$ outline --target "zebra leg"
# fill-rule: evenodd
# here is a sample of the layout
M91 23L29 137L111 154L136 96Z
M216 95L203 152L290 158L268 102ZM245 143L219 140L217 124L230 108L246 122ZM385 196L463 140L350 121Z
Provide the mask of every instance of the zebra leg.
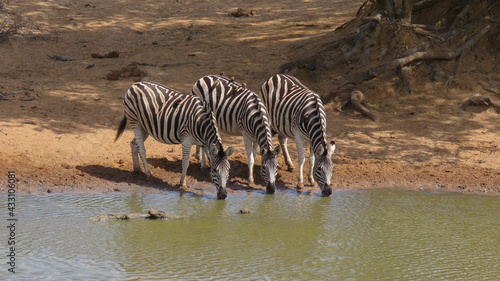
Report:
M313 177L313 173L315 157L313 150L313 147L311 143L310 147L309 164L310 169L309 171L309 175L308 179L310 183L312 186L316 186L317 184L314 179Z
M201 160L201 156L200 152L201 154L200 149L201 151L200 146L197 145L196 148L195 153L194 151L193 156L199 161Z
M248 136L244 136L244 142L247 154L248 165L249 171L249 175L248 180L250 184L254 184L253 169L255 161L255 155L253 149L253 145L252 141Z
M289 138L283 137L280 135L278 135L278 137L279 143L283 152L283 154L287 168L288 171L293 172L295 168L290 157L287 147L287 143L288 139Z
M259 146L257 142L258 141L254 141L253 143L252 141L253 147L253 154L255 158L255 155L259 155L257 154L258 152L258 146Z
M146 159L146 152L144 144L145 140L147 139L149 135L139 124L134 127L134 132L135 136L131 143L133 161L134 171L136 172L140 172L140 166L138 156L140 156L144 166L144 170L147 178L151 177L151 173Z
M298 155L299 172L298 179L298 183L297 188L300 189L304 187L303 172L303 168L305 160L304 147L304 142L303 138L300 135L296 134L295 139Z
M186 181L186 177L187 171L189 164L190 153L192 144L191 140L189 138L185 138L182 142L182 173L181 177L180 184L183 187L187 187Z
M138 147L135 137L130 143L132 157L133 163L133 171L136 172L141 172L140 164L138 154L139 156Z
M200 169L203 171L207 170L206 159L206 155L207 155L206 151L205 146L203 146L197 145L196 147L198 158L200 162Z

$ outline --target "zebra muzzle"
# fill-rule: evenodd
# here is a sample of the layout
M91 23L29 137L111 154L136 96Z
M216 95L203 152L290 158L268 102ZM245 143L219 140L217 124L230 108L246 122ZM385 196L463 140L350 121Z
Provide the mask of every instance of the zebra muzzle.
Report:
M266 189L266 193L269 194L274 194L276 189L276 187L274 183L270 183L270 181L267 185Z
M322 189L322 196L325 197L329 197L332 193L332 189L330 185L326 184L325 184Z
M224 200L227 196L227 192L225 188L220 188L222 189L218 190L217 195L217 199L220 200Z

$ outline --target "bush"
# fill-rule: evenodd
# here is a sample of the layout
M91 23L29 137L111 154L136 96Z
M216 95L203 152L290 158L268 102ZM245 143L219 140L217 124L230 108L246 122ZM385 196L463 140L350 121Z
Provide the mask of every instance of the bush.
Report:
M24 22L21 16L15 13L8 10L5 6L4 1L0 0L0 42L7 40L11 36L20 34L21 29L25 26Z

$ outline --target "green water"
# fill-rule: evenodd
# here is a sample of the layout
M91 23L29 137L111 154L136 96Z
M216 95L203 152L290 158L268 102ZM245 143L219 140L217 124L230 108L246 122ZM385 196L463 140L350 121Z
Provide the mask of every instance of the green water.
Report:
M8 273L5 257L0 280L500 280L500 203L498 198L456 194L415 192L386 189L384 190L336 191L329 199L313 195L299 195L291 191L278 192L274 195L255 193L230 194L225 201L214 200L212 196L181 196L176 192L143 195L125 194L80 194L18 195L18 213L16 274ZM91 222L86 218L111 212L141 212L149 209L158 209L188 218L174 220ZM242 207L253 210L252 214L237 214ZM0 197L2 210L6 210L6 197ZM7 245L4 238L0 248L5 253ZM1 237L7 237L7 233L2 230Z

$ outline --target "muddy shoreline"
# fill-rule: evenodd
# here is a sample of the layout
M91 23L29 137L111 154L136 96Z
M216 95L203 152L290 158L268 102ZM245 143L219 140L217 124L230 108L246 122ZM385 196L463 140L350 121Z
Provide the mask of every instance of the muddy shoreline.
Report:
M230 8L225 3L206 3L202 1L179 1L175 3L154 1L128 2L128 9L122 9L111 1L88 6L78 2L58 1L42 6L38 0L8 2L13 8L35 27L32 36L17 36L0 43L0 53L7 54L0 61L0 189L4 195L7 190L7 171L14 171L18 180L17 191L21 194L116 192L148 192L179 191L181 154L179 146L163 145L151 139L146 142L147 156L154 179L146 181L143 174L133 174L129 143L133 134L128 128L117 142L113 142L117 126L123 111L123 94L135 80L157 81L185 93L189 92L194 82L204 75L223 72L257 93L264 81L276 73L281 65L294 59L308 49L303 44L313 38L323 38L339 26L353 18L363 1L316 1L312 2L260 1L235 1ZM326 105L328 138L336 141L337 149L333 157L335 165L332 181L334 190L391 187L419 190L441 190L474 194L500 196L500 116L493 110L465 111L458 108L466 98L477 92L497 98L477 83L480 71L461 77L460 87L447 87L443 81L437 81L414 88L412 94L402 95L394 91L395 81L376 80L369 89L363 89L368 107L377 117L376 123L357 114L344 114L334 102ZM223 136L224 147L233 146L237 149L230 159L232 166L228 191L230 200L231 193L264 190L258 174L260 157L256 161L256 186L248 186L245 150L241 138ZM208 173L201 172L193 157L186 177L190 188L181 192L201 193L213 190ZM281 154L277 190L295 189L297 175L284 170L284 162ZM138 76L117 74L111 81L108 74L132 65L136 65ZM238 7L256 11L254 15L236 18L228 15ZM318 92L322 91L322 82L304 77L303 83ZM488 89L498 89L500 74L490 73ZM289 147L297 168L295 142L289 141ZM65 61L51 59L56 55L76 59ZM94 54L106 54L117 52L113 57L100 58ZM304 188L318 194L319 190L308 185Z

